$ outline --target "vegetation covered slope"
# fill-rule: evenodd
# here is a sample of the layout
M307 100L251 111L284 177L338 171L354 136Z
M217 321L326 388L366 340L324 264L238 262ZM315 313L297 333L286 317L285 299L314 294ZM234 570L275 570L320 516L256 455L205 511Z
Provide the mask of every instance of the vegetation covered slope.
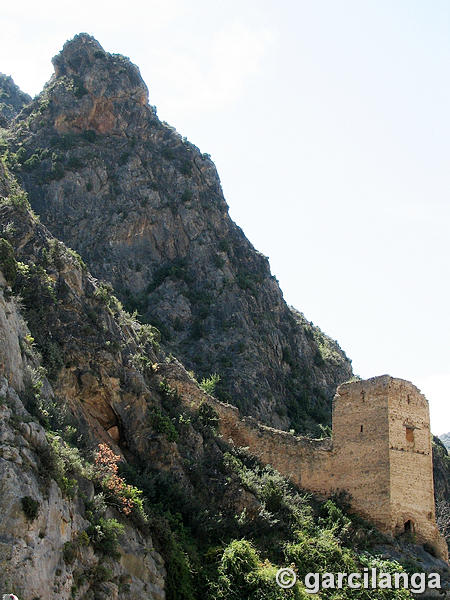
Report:
M329 423L331 400L337 385L352 376L350 362L337 344L285 303L276 279L271 275L267 258L257 252L230 218L215 168L208 157L156 116L156 109L148 104L148 92L137 68L127 58L106 53L94 38L83 33L66 43L61 53L53 59L55 73L40 95L23 111L8 135L5 158L28 192L31 204L53 234L79 252L95 276L111 282L119 298L130 311L137 310L143 320L159 327L164 348L172 352L201 379L218 374L217 395L267 423L301 432L319 432L318 423Z
M286 592L277 587L274 577L278 566L293 563L301 577L310 570L344 571L374 566L390 571L402 568L387 557L397 549L368 524L347 515L337 501L320 501L300 492L269 467L260 465L246 452L228 445L216 432L217 418L206 402L191 410L158 373L183 370L179 362L160 351L156 329L139 323L125 312L108 287L92 278L79 256L53 237L30 210L26 196L2 164L0 171L0 332L3 343L0 349L1 510L0 587L16 592L22 600L57 597L90 600L140 598L178 600L231 598L250 599L307 598L301 583ZM407 592L377 591L377 598L407 598ZM355 598L348 590L337 595L331 589L322 598ZM373 547L382 541L384 558L375 558ZM405 569L424 569L407 559ZM360 598L374 597L370 591L360 593ZM418 549L411 545L410 556L417 556ZM444 568L438 562L432 568Z

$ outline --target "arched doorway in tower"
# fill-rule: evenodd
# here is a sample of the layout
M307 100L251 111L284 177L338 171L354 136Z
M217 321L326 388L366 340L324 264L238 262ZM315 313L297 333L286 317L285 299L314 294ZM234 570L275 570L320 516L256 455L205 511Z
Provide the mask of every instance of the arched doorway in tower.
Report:
M408 534L413 534L415 529L414 527L414 523L413 521L409 519L410 520L405 521L404 526L404 532Z

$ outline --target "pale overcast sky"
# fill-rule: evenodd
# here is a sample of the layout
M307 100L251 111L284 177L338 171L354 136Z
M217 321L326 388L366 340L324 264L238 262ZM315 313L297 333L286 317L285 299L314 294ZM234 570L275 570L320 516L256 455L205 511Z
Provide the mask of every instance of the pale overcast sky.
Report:
M430 400L433 432L440 434L450 430L449 202L450 164L450 3L446 0L215 0L160 0L63 3L59 0L22 1L1 7L0 71L12 75L18 85L29 94L37 94L52 72L50 60L68 38L83 30L95 36L107 51L128 55L140 68L160 117L175 126L204 152L210 153L218 169L232 216L259 250L269 256L273 273L278 277L287 300L339 342L353 362L355 372L365 378L386 373L413 381Z

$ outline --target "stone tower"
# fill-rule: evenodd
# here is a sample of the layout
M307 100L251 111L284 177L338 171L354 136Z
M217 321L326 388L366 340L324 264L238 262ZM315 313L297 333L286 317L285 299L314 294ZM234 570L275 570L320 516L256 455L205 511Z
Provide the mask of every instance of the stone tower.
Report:
M395 535L405 532L414 536L418 543L428 543L437 555L448 561L447 545L436 527L431 439L428 403L426 399L412 383L385 375L367 380L345 384L338 388L333 405L333 422L334 488L350 492L352 508L373 523L383 532Z
M418 543L428 545L439 558L448 561L447 545L437 528L435 517L433 471L428 401L412 383L386 375L363 381L348 382L339 386L333 404L333 438L313 439L264 426L251 417L241 417L237 408L223 403L201 391L195 381L182 374L181 368L175 379L172 372L161 365L157 368L160 376L168 379L189 407L199 406L206 400L218 414L220 432L226 441L247 449L262 463L271 465L300 488L325 497L341 491L350 494L350 504L354 512L361 515L383 532L394 536L409 532Z

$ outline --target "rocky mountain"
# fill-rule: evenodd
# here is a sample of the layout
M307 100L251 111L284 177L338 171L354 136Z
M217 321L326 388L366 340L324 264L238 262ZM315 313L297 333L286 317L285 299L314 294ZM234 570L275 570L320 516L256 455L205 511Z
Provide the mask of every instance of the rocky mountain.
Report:
M31 102L31 97L20 90L18 86L14 82L11 77L0 73L0 127L7 127L22 109L25 106Z
M148 104L148 92L136 66L123 56L107 54L96 40L83 33L66 43L61 53L53 59L55 73L40 95L24 109L8 134L7 162L29 194L31 205L51 232L59 239L76 249L95 276L112 283L119 298L130 311L137 310L141 319L160 328L164 348L179 358L200 380L216 373L220 378L215 391L222 400L233 402L243 411L277 427L317 433L319 423L329 423L331 400L337 385L352 376L350 362L337 344L305 319L301 313L287 306L266 257L254 249L238 226L230 218L217 173L211 159L157 117L155 108Z
M84 34L67 43L55 62L55 75L38 98L15 109L15 116L0 133L3 154L0 169L0 593L14 593L22 600L199 600L239 599L304 600L310 597L300 583L285 591L274 582L278 566L293 564L301 577L311 571L358 572L375 567L392 571L439 571L448 586L448 567L408 537L386 538L360 517L350 514L344 496L327 500L305 494L272 469L220 434L213 391L267 422L314 433L329 421L329 402L336 384L351 376L350 363L337 345L286 303L264 257L257 253L229 217L212 161L155 116L137 68L121 56L106 54L94 39ZM435 440L436 497L447 506L449 459L444 446ZM411 596L403 591L377 590L377 598L401 600ZM201 379L217 372L221 377L198 383L190 369ZM145 319L127 312L117 295ZM355 598L347 591L326 598ZM362 600L374 597L370 591L361 593Z
M450 432L440 436L440 439L445 446L446 446L447 450L450 450Z

